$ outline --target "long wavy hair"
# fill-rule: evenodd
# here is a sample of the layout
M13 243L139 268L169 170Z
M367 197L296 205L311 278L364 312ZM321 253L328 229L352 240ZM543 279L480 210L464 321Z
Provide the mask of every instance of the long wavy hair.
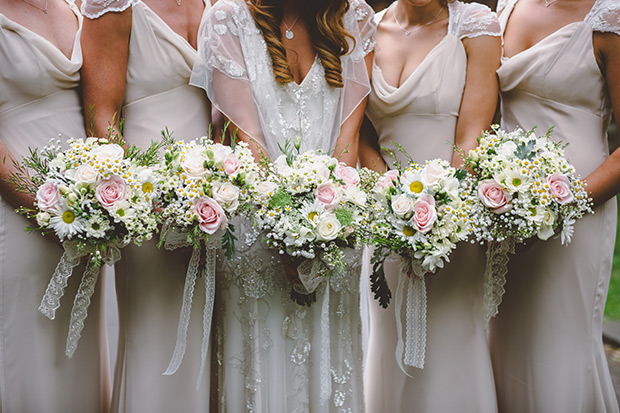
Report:
M350 48L347 38L354 39L345 29L343 19L349 8L349 0L303 0L301 4L301 17L308 30L312 44L324 68L326 80L329 86L337 88L343 87L341 57L347 54ZM285 0L246 0L252 15L265 40L272 61L273 73L278 84L283 85L295 81L286 58L286 52L281 39L281 26Z

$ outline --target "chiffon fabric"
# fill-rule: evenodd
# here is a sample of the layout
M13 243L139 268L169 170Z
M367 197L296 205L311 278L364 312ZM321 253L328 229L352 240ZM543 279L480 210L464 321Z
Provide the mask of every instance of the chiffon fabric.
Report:
M577 221L571 244L563 247L558 238L536 243L528 250L511 258L505 287L506 291L496 319L492 321L490 343L500 411L508 412L618 412L618 405L610 377L602 342L602 320L610 277L617 219L615 198L594 209L595 213ZM527 130L536 126L541 134L554 125L553 138L569 144L564 151L582 177L588 177L609 155L606 132L610 119L610 103L605 81L596 62L593 47L593 31L620 33L620 4L614 0L597 0L585 19L566 25L530 48L510 58L506 58L498 71L502 102L502 126L509 130L519 126ZM501 25L504 30L517 0L502 3Z
M251 222L238 220L235 224L239 238L236 258L220 261L216 289L215 332L218 388L217 411L238 412L363 412L361 326L359 304L359 286L361 251L347 251L349 266L345 271L334 275L317 288L317 300L310 308L297 305L290 298L291 286L287 279L278 256L266 248L261 237L251 226ZM365 2L354 0L344 18L345 27L355 38L355 46L350 54L342 57L344 88L332 90L325 80L323 67L317 57L302 83L279 86L275 81L265 42L244 0L220 0L213 7L205 20L192 82L205 88L213 104L237 126L258 142L273 160L279 155L278 145L297 136L301 137L301 150L318 149L332 153L341 125L368 94L370 87L363 57L372 49L374 35L373 12Z
M370 299L370 338L365 379L366 408L373 412L399 412L408 410L426 412L497 412L492 371L484 327L482 301L483 295L484 251L480 246L463 243L454 251L445 267L434 274L426 276L427 296L427 335L425 364L423 369L409 368L410 378L399 368L396 358L403 356L396 352L398 336L393 298L388 309L381 308L376 300ZM380 147L391 150L402 165L407 164L406 156L397 150L397 144L402 146L415 161L421 163L433 159L451 160L458 116L465 85L467 66L467 55L461 40L480 36L500 36L500 28L495 14L485 6L473 3L467 4L458 1L448 4L449 21L447 33L406 80L397 88L386 82L378 65L373 63L372 88L366 112L378 134ZM385 262L385 275L391 291L395 292L400 274L400 259L394 258ZM388 166L393 161L388 152L383 148L382 155ZM378 24L390 8L376 15Z
M188 332L185 358L178 371L172 376L163 376L174 350L187 268L191 251L157 249L155 239L138 247L132 245L124 249L122 259L115 265L116 289L118 298L120 331L111 410L121 412L168 412L175 411L190 412L209 411L209 363L198 392L196 389L201 360L200 347L203 332L201 303L205 300L204 288L196 287ZM82 7L86 17L95 18L109 11L120 11L132 6L132 18L125 95L121 116L124 120L124 137L128 143L147 148L152 140L158 140L164 127L170 129L176 139L190 140L207 134L210 117L210 106L203 91L188 84L196 52L186 40L175 32L143 2L87 0ZM206 2L205 13L210 5Z
M80 266L74 269L54 321L50 321L37 310L48 283L62 254L62 248L50 240L24 231L31 223L23 216L15 214L13 207L0 197L0 412L90 412L107 411L109 403L109 373L102 291L99 284L92 299L79 347L71 360L64 355L72 304L85 266ZM49 143L50 138L65 140L71 137L82 138L86 137L79 88L82 57L80 46L81 16L74 5L70 4L80 24L69 59L48 40L0 14L0 130L0 138L17 160L29 154L28 148L41 148Z

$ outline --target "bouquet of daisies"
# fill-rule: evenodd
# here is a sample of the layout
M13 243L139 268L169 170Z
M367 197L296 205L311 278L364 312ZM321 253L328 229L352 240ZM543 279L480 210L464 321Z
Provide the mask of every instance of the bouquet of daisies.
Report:
M280 253L285 265L291 264L297 268L297 276L290 280L292 284L291 296L297 303L310 306L316 299L315 290L322 281L329 278L334 272L342 272L347 264L346 249L361 247L368 220L367 194L362 188L361 177L357 170L320 151L311 150L300 154L298 140L294 145L289 141L282 150L283 154L267 167L265 179L261 186L261 191L255 198L256 207L255 220L256 227L265 233L267 245Z
M536 136L533 130L528 132L519 129L509 132L501 130L498 125L493 125L492 131L483 133L479 139L479 145L464 157L465 165L473 172L473 184L470 189L472 216L475 236L478 241L488 243L487 262L485 273L484 317L486 322L496 314L503 295L509 252L514 252L514 245L535 237L545 241L559 231L562 244L569 244L573 233L575 221L592 211L590 198L574 167L566 159L563 150L564 145L550 139L550 131L542 136Z
M183 357L193 294L200 265L202 245L207 249L206 262L203 269L207 297L204 314L203 356L200 377L202 377L208 343L210 319L212 314L215 286L215 270L216 250L222 246L230 258L234 253L234 229L229 223L232 216L247 210L259 176L259 167L246 143L233 141L231 146L215 143L208 136L189 142L166 140L164 162L156 174L162 193L158 214L164 226L159 244L170 250L182 247L193 247L192 253L188 267L176 346L169 367L164 374L173 374L179 367Z
M443 267L459 242L467 239L471 232L471 221L468 216L468 202L466 196L467 175L465 171L453 168L447 161L436 159L423 164L417 164L410 160L405 168L396 162L397 168L384 173L378 179L373 190L370 243L375 247L372 259L371 289L381 306L386 308L392 296L386 281L383 267L386 259L395 254L401 258L401 268L395 306L400 347L403 355L397 360L404 372L403 364L422 368L424 363L426 298L425 275ZM407 296L405 312L407 342L402 342L401 317L403 298L406 292Z
M143 153L134 147L125 150L119 145L110 141L91 137L86 139L69 139L67 150L63 150L59 140L54 140L40 151L33 149L17 168L17 172L10 179L19 191L32 194L36 199L34 208L21 207L18 211L37 222L37 226L29 229L44 234L55 234L63 243L65 251L54 273L38 310L53 320L68 280L74 269L85 257L87 264L72 310L66 353L70 358L76 349L102 263L107 263L111 265L120 259L120 249L132 242L138 245L152 237L158 223L153 211L158 191L154 171L158 160L156 143Z

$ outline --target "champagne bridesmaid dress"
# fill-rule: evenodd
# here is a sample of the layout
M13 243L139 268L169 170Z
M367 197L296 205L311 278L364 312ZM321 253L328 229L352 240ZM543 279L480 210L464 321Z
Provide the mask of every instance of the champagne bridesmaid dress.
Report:
M156 239L139 246L129 246L123 252L123 258L115 265L116 289L118 298L120 331L111 410L121 412L208 412L209 400L209 362L198 392L196 388L201 359L200 348L203 332L201 303L204 303L204 288L196 287L188 332L185 358L178 371L172 376L162 376L173 354L189 256L181 250L171 251L156 248ZM132 18L125 95L121 116L124 120L124 137L128 143L147 148L152 140L160 140L162 129L167 126L177 139L190 140L207 134L210 118L210 106L203 91L188 84L196 52L186 40L171 29L160 17L141 1L121 0L112 3L113 9L100 9L98 0L86 0L82 10L86 17L96 18L109 11L121 11L132 6Z
M408 368L413 377L407 377L398 366L395 356L397 344L397 330L394 309L394 297L387 309L381 308L376 300L370 298L370 338L365 376L365 389L367 408L369 412L399 412L407 410L425 412L493 412L497 410L491 365L483 322L482 298L483 294L484 250L477 245L461 244L452 254L446 266L433 275L427 275L427 333L425 365L423 369ZM399 144L419 163L438 158L451 161L457 121L466 80L467 56L462 41L465 37L498 36L500 28L495 14L484 5L457 2L448 3L449 21L447 34L429 53L424 60L398 88L386 83L377 64L373 64L372 89L366 113L379 135L379 146L391 150L403 165L407 162L406 157L398 151L394 143ZM391 291L395 293L400 270L400 260L386 260L385 273ZM383 150L382 155L387 164L392 165L390 155ZM378 23L383 17L387 9L375 16Z
M79 346L72 359L68 359L64 354L72 305L84 267L75 268L54 321L50 321L37 310L48 283L62 254L62 249L51 240L23 231L31 223L24 217L15 213L14 208L0 198L0 412L91 412L106 411L109 404L109 374L102 294L99 285L94 294ZM70 58L66 56L48 40L0 14L0 134L0 138L17 160L28 154L28 148L40 148L48 144L50 138L65 140L71 137L82 138L86 137L79 88L82 59L78 29ZM81 17L76 7L70 3L74 11L81 26Z
M559 238L536 243L528 251L511 257L503 301L499 308L499 314L491 325L491 349L500 411L508 412L618 412L618 405L610 377L602 342L602 320L609 283L616 230L616 198L596 208L594 215L588 215L576 223L571 245L561 246ZM502 102L502 127L509 130L519 126L527 130L537 125L539 134L554 126L553 138L568 144L564 152L582 177L587 177L609 156L606 131L610 120L610 104L605 82L595 59L592 31L612 32L620 35L620 3L615 0L597 0L585 20L566 25L530 48L510 58L505 58L498 72ZM505 27L517 0L500 1L502 29Z

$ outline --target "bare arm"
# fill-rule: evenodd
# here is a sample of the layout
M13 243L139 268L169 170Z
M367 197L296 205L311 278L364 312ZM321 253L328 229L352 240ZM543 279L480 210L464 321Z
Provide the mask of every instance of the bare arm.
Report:
M84 59L81 71L86 128L88 133L93 136L104 137L108 135L108 127L112 126L114 135L120 133L119 124L121 110L124 98L131 25L131 7L122 12L109 12L97 19L84 19L81 41ZM94 113L91 120L91 107Z
M337 140L334 152L334 156L340 156L340 161L354 167L358 164L359 138L360 128L363 119L367 101L367 96L358 106L344 123L341 127L339 136ZM370 76L374 52L366 54L365 60L367 71Z
M369 168L378 172L382 172L386 170L387 166L380 153L380 148L378 142L378 136L372 124L368 118L364 117L360 131L359 156L359 160L360 166Z
M620 119L620 36L612 33L594 33L594 45L599 65L604 76L605 76L612 105L616 119ZM592 173L586 178L588 189L595 205L599 205L605 202L620 192L620 150L617 149Z
M12 207L17 208L21 206L33 207L35 201L33 196L31 195L19 192L10 184L8 180L11 174L17 172L14 163L16 160L2 140L0 140L0 194L3 200L9 203Z
M496 72L500 65L501 47L500 37L484 36L473 38L465 38L463 42L467 55L467 67L466 82L455 133L455 145L466 153L473 149L477 146L477 137L491 125L497 105L498 95L498 82ZM454 151L451 164L456 167L461 167L463 162L458 152Z

